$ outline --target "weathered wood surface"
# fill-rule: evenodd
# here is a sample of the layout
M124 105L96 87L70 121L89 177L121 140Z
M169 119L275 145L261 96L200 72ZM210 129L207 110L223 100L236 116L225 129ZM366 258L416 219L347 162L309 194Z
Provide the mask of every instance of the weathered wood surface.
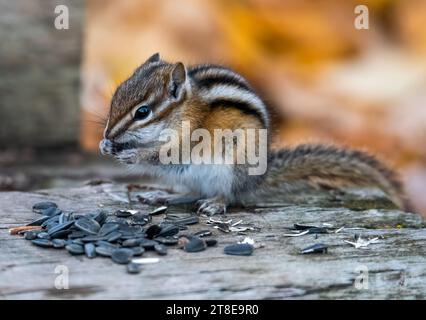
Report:
M144 265L142 273L135 275L127 274L124 266L118 265L105 258L88 259L80 256L71 256L64 250L38 248L18 236L9 235L8 228L26 223L34 219L31 207L36 201L49 200L57 202L62 209L80 212L89 212L100 207L112 213L117 209L128 207L119 198L126 199L124 185L103 184L72 189L54 189L28 193L14 192L0 193L0 298L5 299L117 299L281 299L285 298L308 299L424 299L426 295L426 230L421 216L390 209L351 210L344 207L350 202L338 201L342 206L326 207L335 204L329 194L311 195L305 198L305 204L300 204L303 195L298 196L298 205L276 204L272 207L240 210L233 210L225 217L252 223L261 228L259 232L249 232L249 236L265 246L255 250L252 256L246 257L227 256L223 252L223 246L241 240L241 235L213 231L219 242L217 246L198 253L187 253L179 249L169 249L168 255L160 258L160 263ZM294 223L331 223L336 226L367 227L363 230L345 230L339 233L312 235L291 238L283 236ZM379 243L370 245L368 250L356 249L343 241L353 238L354 232L364 237L383 236ZM54 285L57 275L54 271L59 264L69 268L69 289L57 290ZM312 255L301 255L299 249L318 242L329 244L328 254ZM368 289L357 289L354 284L357 277L364 268L368 268ZM375 203L374 194L368 200L362 192L350 197L361 199L359 203ZM208 219L201 217L201 223L190 227L191 231L211 228L203 223ZM186 211L190 208L171 208L171 211ZM136 207L146 210L143 205L132 203ZM148 251L145 257L157 255Z
M60 146L77 143L79 136L79 122L80 118L79 89L81 50L83 40L84 0L65 1L59 0L44 0L18 1L0 0L0 38L2 43L0 53L0 144L2 148ZM69 29L56 29L54 22L61 12L55 12L57 5L67 5L69 16ZM59 126L57 120L61 118Z

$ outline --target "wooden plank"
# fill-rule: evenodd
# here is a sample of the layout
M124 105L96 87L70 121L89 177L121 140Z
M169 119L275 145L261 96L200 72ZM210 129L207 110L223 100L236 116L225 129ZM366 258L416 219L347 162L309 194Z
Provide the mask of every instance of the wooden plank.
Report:
M80 68L84 15L84 0L65 1L51 0L16 1L0 0L0 36L3 45L0 51L0 146L4 148L61 146L78 143L80 118L79 93ZM65 5L68 9L69 29L55 29L55 20L60 14L54 10L60 5ZM59 126L57 119L61 119Z
M0 193L0 297L6 299L175 299L281 299L285 298L394 299L424 299L426 295L426 231L421 216L393 210L372 209L356 211L341 207L325 208L322 195L315 198L310 197L309 204L302 205L278 204L272 208L235 209L224 218L253 223L262 229L248 234L258 243L263 243L265 247L257 249L251 257L228 256L223 253L224 246L242 239L240 235L212 230L219 242L217 246L198 253L188 253L176 248L170 248L167 256L161 257L159 263L144 266L142 272L137 275L127 274L124 266L117 265L106 258L97 258L93 260L78 256L72 256L63 250L38 248L18 236L9 236L7 228L32 221L36 215L30 211L36 201L51 200L57 202L62 209L80 212L89 212L101 207L111 213L120 208L128 207L124 185L104 185L69 189L54 189L28 193L16 192ZM359 227L369 227L363 230L345 230L336 234L307 235L299 237L283 237L294 223L332 223L336 226ZM363 237L383 237L379 242L370 246L368 250L356 249L343 241L352 238L356 232ZM60 264L69 269L69 289L55 289L55 269ZM329 254L317 255L301 255L299 250L318 241L329 245ZM368 289L358 289L353 285L360 274L360 268L368 268ZM211 228L205 224L207 218L201 217L199 225L189 226L191 231ZM188 212L191 207L170 208L177 212ZM133 207L148 211L148 206L132 203ZM146 252L145 257L156 256L156 253Z

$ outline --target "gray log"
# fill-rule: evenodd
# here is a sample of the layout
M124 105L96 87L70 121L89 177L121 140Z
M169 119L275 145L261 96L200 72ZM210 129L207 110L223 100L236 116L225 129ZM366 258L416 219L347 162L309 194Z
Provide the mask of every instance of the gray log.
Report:
M0 53L0 148L28 146L33 147L72 144L78 142L79 120L79 74L84 4L83 0L67 1L49 0L16 1L0 0L0 38L2 43ZM53 24L56 16L55 7L60 4L66 4L69 9L69 30L57 30Z
M36 215L30 211L36 201L49 200L57 202L61 208L78 212L89 212L101 207L111 213L117 209L128 207L124 185L103 184L72 189L54 189L28 193L16 192L0 193L0 296L5 299L71 299L75 298L96 299L116 298L125 299L287 299L425 299L426 293L426 231L423 219L418 215L391 209L368 209L355 211L341 206L327 207L324 199L331 199L330 194L310 195L305 204L291 204L291 196L284 203L269 207L246 209L233 209L225 218L245 221L260 227L260 231L247 233L258 243L263 243L265 247L256 249L251 257L228 256L223 253L224 246L239 240L243 237L233 233L225 233L212 229L219 242L217 246L198 253L188 253L173 247L157 264L145 265L139 275L127 275L125 267L116 264L105 258L88 259L80 256L72 256L63 250L37 248L19 236L9 236L7 228L31 221ZM360 230L347 230L337 233L304 236L291 238L283 236L294 223L309 223L313 224L330 223L337 227L367 227ZM378 243L370 245L367 250L357 249L343 241L353 238L355 232L363 237L382 237ZM59 290L55 288L55 268L59 265L65 265L69 270L69 289ZM300 249L321 241L329 246L328 254L310 255L300 255ZM357 289L355 283L362 270L368 270L368 289ZM200 217L201 223L190 227L190 231L211 228L205 224L207 218ZM369 204L373 203L374 197L357 191L352 197L369 198ZM132 206L143 211L150 210L147 206L132 202ZM169 209L178 212L188 212L188 206ZM157 256L149 251L145 256Z

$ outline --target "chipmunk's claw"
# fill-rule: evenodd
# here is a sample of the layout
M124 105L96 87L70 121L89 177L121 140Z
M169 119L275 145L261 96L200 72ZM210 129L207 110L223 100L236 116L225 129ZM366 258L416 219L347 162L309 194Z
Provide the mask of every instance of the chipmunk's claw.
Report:
M212 216L216 214L225 214L226 212L226 204L223 199L219 198L211 198L209 199L204 199L197 201L197 205L199 205L199 207L197 213L208 216Z

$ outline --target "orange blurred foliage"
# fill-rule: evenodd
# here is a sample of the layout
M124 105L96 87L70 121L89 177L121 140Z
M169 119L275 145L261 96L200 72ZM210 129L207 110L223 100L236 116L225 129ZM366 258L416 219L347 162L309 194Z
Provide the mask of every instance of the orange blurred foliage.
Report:
M393 0L348 1L332 0L267 0L213 1L123 0L119 2L110 0L89 0L86 20L82 102L83 118L81 137L82 145L89 150L96 149L102 133L102 125L94 124L98 117L106 115L110 98L117 84L124 80L144 59L155 52L160 52L165 59L187 63L212 62L230 65L249 79L279 115L278 129L274 145L280 146L308 140L331 141L369 149L399 167L404 174L408 189L416 204L426 212L426 203L421 200L426 187L426 179L418 179L426 176L426 107L426 27L426 0L397 1ZM364 3L369 9L369 30L357 30L354 26L354 7Z

